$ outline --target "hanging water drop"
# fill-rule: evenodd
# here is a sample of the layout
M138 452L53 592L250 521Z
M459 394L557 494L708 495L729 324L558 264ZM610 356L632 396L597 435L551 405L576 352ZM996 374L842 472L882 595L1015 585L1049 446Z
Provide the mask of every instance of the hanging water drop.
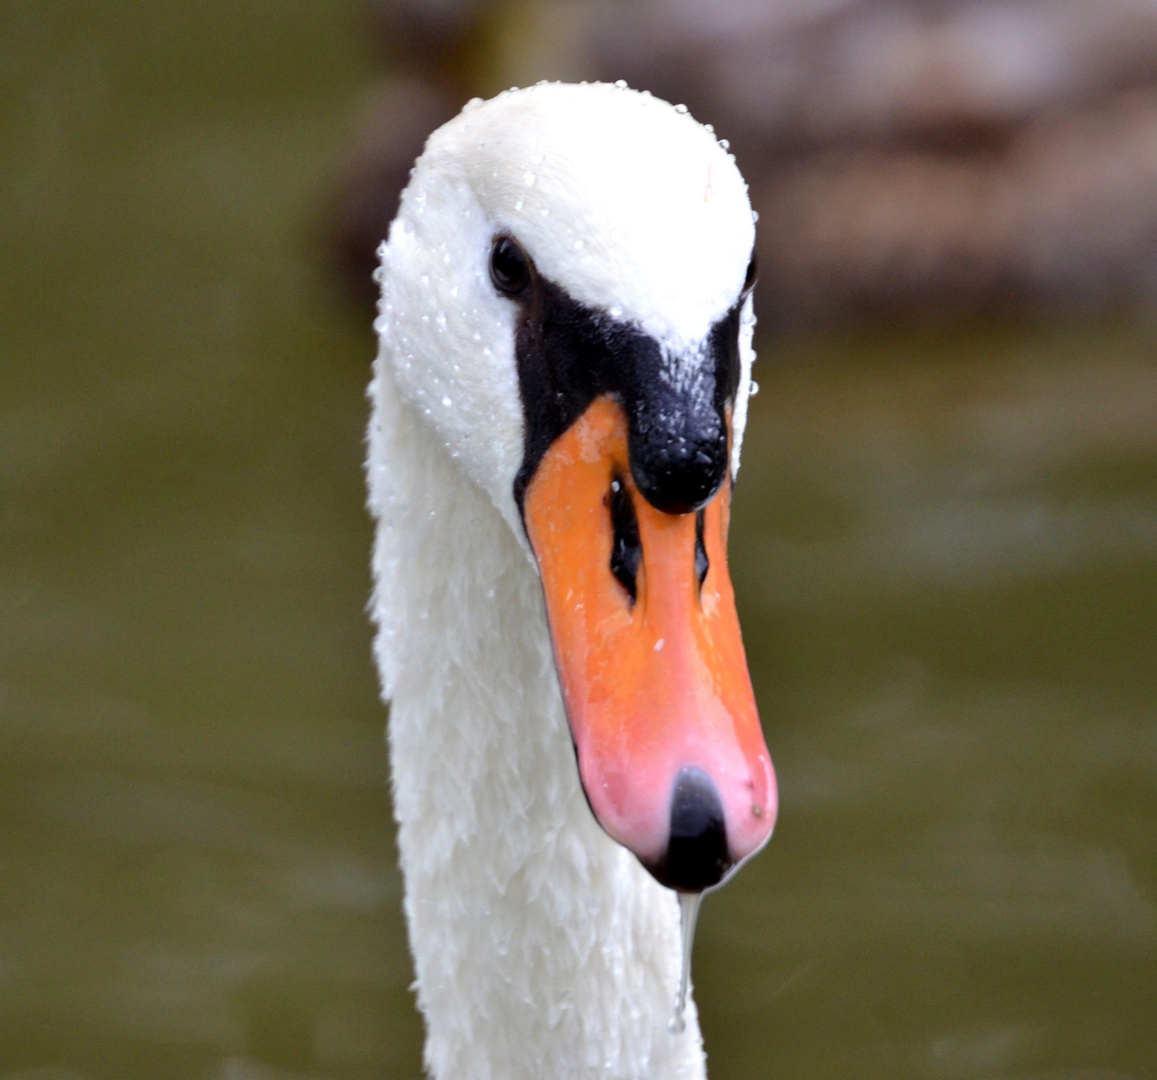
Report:
M681 1034L686 1026L684 1015L690 976L690 970L696 924L700 905L702 900L703 893L685 893L681 892L677 894L680 907L682 934L682 965L679 985L674 1001L673 1014L668 1026L669 1030L672 1034Z

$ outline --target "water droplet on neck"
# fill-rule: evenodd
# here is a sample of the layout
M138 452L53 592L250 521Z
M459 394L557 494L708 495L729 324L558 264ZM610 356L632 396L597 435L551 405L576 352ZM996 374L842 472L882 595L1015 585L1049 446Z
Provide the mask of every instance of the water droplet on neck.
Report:
M696 923L703 894L679 892L678 897L681 914L682 938L682 965L679 985L674 1001L673 1014L668 1026L669 1030L672 1034L681 1034L686 1028L684 1016L689 985L691 961Z

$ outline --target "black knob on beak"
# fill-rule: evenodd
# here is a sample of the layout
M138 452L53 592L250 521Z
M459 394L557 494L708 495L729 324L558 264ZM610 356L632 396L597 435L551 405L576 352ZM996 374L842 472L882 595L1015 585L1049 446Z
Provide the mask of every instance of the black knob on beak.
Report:
M657 417L650 415L652 409L644 407L637 409L631 427L629 446L631 471L639 489L648 502L665 513L682 514L699 509L711 499L722 484L727 472L728 458L726 428L721 418L713 409L677 410L673 408ZM669 404L661 399L658 404Z

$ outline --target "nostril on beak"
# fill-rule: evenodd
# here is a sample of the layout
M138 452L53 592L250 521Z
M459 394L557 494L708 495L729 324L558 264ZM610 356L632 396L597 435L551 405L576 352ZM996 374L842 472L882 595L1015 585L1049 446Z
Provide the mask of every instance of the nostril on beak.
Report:
M722 802L714 781L701 768L685 767L678 774L672 795L669 845L664 860L648 868L660 883L682 892L699 892L718 884L731 867Z

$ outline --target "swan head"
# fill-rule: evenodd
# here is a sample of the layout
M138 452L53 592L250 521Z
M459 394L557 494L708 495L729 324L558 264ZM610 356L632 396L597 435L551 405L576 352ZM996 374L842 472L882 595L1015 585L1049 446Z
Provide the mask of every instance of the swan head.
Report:
M729 507L745 419L750 378L754 225L745 183L724 146L680 108L619 86L542 84L472 105L432 135L415 168L381 256L382 300L377 328L400 392L470 479L487 493L539 567L556 664L584 790L596 819L664 884L684 892L714 887L769 839L777 810L775 780L752 694L725 556Z

